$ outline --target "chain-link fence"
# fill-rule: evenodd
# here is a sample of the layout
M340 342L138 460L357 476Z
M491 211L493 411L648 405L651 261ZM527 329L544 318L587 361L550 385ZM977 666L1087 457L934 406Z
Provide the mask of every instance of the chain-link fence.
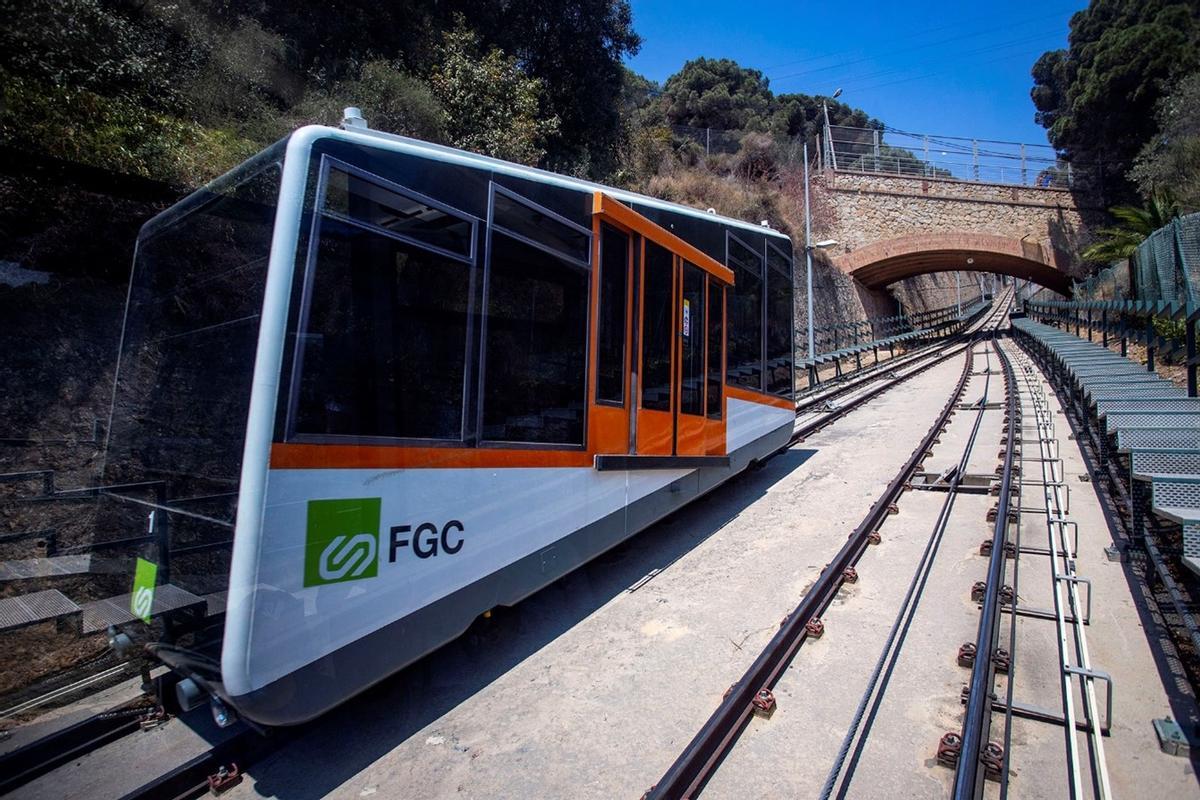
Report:
M1200 213L1194 213L1174 220L1147 237L1130 259L1117 262L1077 283L1074 292L1075 299L1096 301L1125 300L1162 301L1172 303L1200 303Z
M1090 276L1075 285L1074 298L1082 300L1119 300L1134 299L1132 288L1132 269L1130 260L1122 260Z
M776 162L780 164L801 164L803 142L801 137L792 137L780 134L677 125L671 125L670 130L675 138L684 142L695 151L697 155L709 156L714 155L737 155L742 149L744 144L752 143L755 148L761 149L765 146L773 149ZM810 147L810 156L815 157L815 151Z
M1176 219L1153 233L1139 246L1134 257L1134 292L1137 299L1200 303L1200 213L1194 213Z

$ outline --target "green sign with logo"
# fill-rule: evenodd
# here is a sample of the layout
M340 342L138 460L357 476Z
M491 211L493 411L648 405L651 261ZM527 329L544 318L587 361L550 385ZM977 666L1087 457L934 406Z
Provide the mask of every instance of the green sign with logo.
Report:
M136 563L134 580L130 603L130 612L146 623L150 623L157 575L157 564L138 557Z
M378 571L379 536L381 513L381 498L314 500L308 502L304 576L304 586L309 587L375 577Z

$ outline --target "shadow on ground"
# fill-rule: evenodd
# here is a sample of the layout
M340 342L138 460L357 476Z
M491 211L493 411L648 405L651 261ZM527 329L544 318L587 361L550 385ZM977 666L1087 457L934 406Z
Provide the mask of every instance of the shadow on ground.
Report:
M460 704L653 572L666 569L713 535L816 453L814 449L789 449L757 468L746 472L513 607L497 609L489 620L479 620L462 636L295 733L297 739L248 771L261 795L293 800L324 797L418 732Z

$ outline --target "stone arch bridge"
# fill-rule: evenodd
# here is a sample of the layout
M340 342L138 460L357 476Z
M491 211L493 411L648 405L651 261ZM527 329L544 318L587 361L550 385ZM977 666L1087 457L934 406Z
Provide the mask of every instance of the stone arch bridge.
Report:
M869 289L881 290L900 280L922 274L945 271L993 272L1029 280L1065 295L1071 294L1071 280L1080 268L1073 256L1086 234L1086 218L1094 218L1095 209L1079 207L1071 191L1064 189L825 170L814 176L813 195L814 237L838 240L824 253L833 265Z

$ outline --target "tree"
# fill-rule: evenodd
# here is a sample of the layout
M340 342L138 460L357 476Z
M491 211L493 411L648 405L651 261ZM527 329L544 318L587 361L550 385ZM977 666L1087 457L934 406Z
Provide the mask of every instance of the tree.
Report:
M1097 230L1098 240L1083 250L1080 255L1086 261L1105 264L1131 257L1139 245L1156 230L1164 226L1179 215L1179 207L1174 198L1165 193L1158 193L1143 207L1126 205L1110 208L1109 212L1117 224Z
M458 147L487 155L528 164L536 164L545 154L546 141L558 130L559 118L542 110L543 82L522 72L515 59L494 47L482 52L476 35L463 26L445 33L439 54L440 62L431 75L431 86L434 94L448 114L447 131L451 143Z
M861 110L832 99L796 93L784 93L776 96L775 129L792 137L801 136L811 142L824 126L824 112L827 107L831 125L883 130L884 125Z
M1144 146L1138 155L1130 175L1144 197L1152 197L1157 193L1171 193L1177 198L1183 211L1200 211L1200 72L1182 80L1173 91L1158 102L1156 113L1159 133Z
M214 14L199 0L135 4L84 0L0 0L0 14L21 24L0 26L0 141L22 149L184 185L201 183L239 162L278 134L278 115L296 81L286 66L284 41L252 19L234 14Z
M514 57L528 75L541 81L544 109L558 119L558 134L546 140L546 165L552 168L601 179L616 167L622 136L619 106L623 84L624 56L637 54L642 41L633 29L632 13L627 0L496 0L464 2L459 0L461 9L484 45L495 45Z
M770 128L775 99L769 88L768 81L759 70L742 67L730 59L711 59L702 57L686 62L678 72L668 78L663 87L663 97L667 119L671 124L723 130L741 130L764 131Z
M1167 84L1200 66L1200 6L1193 0L1093 0L1088 8L1071 17L1068 49L1045 52L1032 68L1034 86L1030 94L1037 109L1036 121L1047 129L1050 141L1075 167L1102 170L1100 188L1105 198L1117 199L1132 198L1134 189L1125 176L1139 150L1157 131L1152 110Z

